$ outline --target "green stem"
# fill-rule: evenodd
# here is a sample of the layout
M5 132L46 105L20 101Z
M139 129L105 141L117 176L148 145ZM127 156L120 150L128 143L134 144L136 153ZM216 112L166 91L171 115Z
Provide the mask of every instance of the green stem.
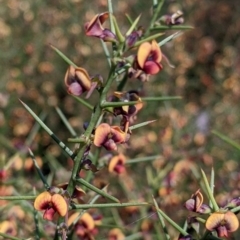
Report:
M19 99L19 100L27 111L28 111L32 116L40 125L51 137L71 158L73 156L73 152L56 136L45 124L31 109L30 107Z
M236 142L229 138L223 134L217 131L214 130L210 132L214 133L213 134L217 136L221 139L234 147L238 150L240 150L240 145Z
M67 141L71 143L85 143L86 142L85 139L81 138L68 138L68 140Z
M215 183L214 185L215 173L213 167L211 170L210 186L211 191L214 196L214 189ZM212 207L212 203L213 202L209 201L209 205L212 209L213 205Z
M36 240L40 240L40 234L41 236L40 232L39 223L38 212L35 208L33 211L34 220L35 224L35 236ZM36 191L34 187L33 194L36 195Z
M203 170L201 168L201 171L203 179L204 185L208 195L209 200L212 202L212 205L215 212L219 211L219 208L214 197L210 187L206 176Z
M0 200L34 200L36 197L37 196L0 196Z
M106 58L108 62L109 66L111 66L111 57L108 49L106 44L102 39L101 42L105 55Z
M154 155L156 156L152 156L137 158L128 160L125 164L131 164L138 163L142 162L155 160L159 157L161 156L159 155Z
M83 99L79 97L72 95L71 96L77 100L79 102L88 108L88 109L92 110L95 108L93 106Z
M105 101L101 103L101 106L102 108L113 107L127 106L134 105L140 103L139 101L135 101L121 102L109 102ZM140 99L144 102L159 101L176 100L182 99L182 97L180 96L167 96L163 97L145 97Z
M63 113L59 107L55 107L55 109L58 114L66 127L69 131L70 133L73 137L77 137L77 134L70 124L66 117Z
M0 236L5 237L5 239L18 240L25 240L23 238L19 238L8 235L0 232Z
M117 91L122 91L124 87L127 82L128 78L128 72L126 72L123 78L117 87Z
M184 236L190 235L186 232L186 231L177 224L169 217L159 208L157 204L156 203L156 208L157 212L161 214L163 218L169 222L172 226ZM155 201L154 197L153 200Z
M198 217L196 217L196 219L197 221L202 223L205 224L206 222L206 220L202 218Z
M123 207L138 206L150 206L150 204L146 202L138 202L140 203L136 202L137 203L130 202L132 203L116 203L94 204L74 204L72 205L72 209L81 209L98 208L119 208Z
M39 176L43 183L46 190L49 190L50 188L50 187L41 170L38 165L34 155L32 151L30 150L32 149L28 149L29 151L29 153L33 161L33 163L37 171Z
M168 240L170 240L170 237L167 229L163 218L159 211L157 211L158 217L160 221L162 227L165 235L165 238ZM158 209L158 205L155 199L153 197L153 201L156 208Z
M33 127L32 127L31 131L26 140L25 143L26 146L30 146L32 143L35 137L38 132L40 127L38 123L36 122L35 122ZM46 117L48 115L44 112L42 112L39 117L43 122Z
M84 138L85 138L87 143L91 135L102 113L102 109L101 102L106 100L107 94L110 88L115 75L115 66L112 66L110 70L109 76L105 86L102 91L100 96L100 100L96 107L94 108L91 119L87 128L84 134ZM67 189L67 190L71 197L75 188L75 181L78 174L81 163L83 157L85 152L89 146L90 145L84 144L83 144L79 150L75 158L74 159L74 164L71 176Z
M53 50L56 51L57 54L62 58L70 65L71 65L76 68L77 68L77 65L70 60L67 56L62 53L62 52L52 45L50 45Z
M232 209L231 208L231 212L235 213L240 211L240 206L238 206Z
M110 14L109 15L110 27L111 31L115 34L115 30L113 20L113 11L112 0L108 0L108 10Z
M152 27L153 27L156 20L158 16L159 12L160 12L164 2L164 0L159 0L158 4L157 6L153 5L153 15L150 22L149 26L146 32L145 36L148 36Z
M162 101L175 100L179 100L183 98L180 96L163 96L161 97L146 97L142 98L141 97L142 101L148 101L146 102L151 101Z
M108 0L108 7L109 15L110 27L111 31L115 34L116 33L113 21L113 11L112 0ZM113 56L116 56L117 52L117 46L115 42L113 42L112 45L113 52Z
M150 31L169 30L183 30L194 29L194 27L185 25L175 25L171 26L165 25L160 25L162 26L157 26L150 29Z
M168 42L169 42L178 37L182 35L182 32L180 31L177 32L167 37L157 44L160 46L160 47L167 43Z
M76 183L79 183L83 185L89 189L108 199L114 202L119 203L120 201L116 198L110 195L104 191L94 186L83 179L82 178L78 178L77 180L76 178Z

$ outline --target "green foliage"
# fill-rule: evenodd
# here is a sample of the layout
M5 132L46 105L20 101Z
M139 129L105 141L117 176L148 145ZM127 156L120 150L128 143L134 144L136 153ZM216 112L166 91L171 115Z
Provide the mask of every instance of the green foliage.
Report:
M100 219L88 233L94 239L110 239L111 230L118 228L126 239L219 239L215 231L205 227L209 216L219 212L234 222L231 213L238 214L239 180L239 130L240 117L238 113L239 97L238 20L238 1L213 1L174 3L153 0L153 7L146 1L84 1L80 0L62 1L43 1L11 0L3 3L0 10L0 68L1 72L0 95L0 239L29 239L78 239L74 226L79 224L78 219L68 227L68 219L77 211L79 220L86 213ZM147 42L151 43L155 38L163 53L161 63L163 67L157 75L142 76L149 81L145 82L130 77L131 70L144 70L134 61L140 45ZM52 196L48 207L55 206L54 196L64 198L68 207L66 216L56 217L51 222L44 220L43 215L34 209L33 204L37 196L46 188ZM86 36L84 27L96 15L107 11L113 13L103 25L117 35L116 39L108 34L106 39ZM89 78L96 89L86 98L89 89L84 89L81 96L71 95L71 79L66 83L68 65L80 70L73 77L83 76L87 86ZM114 136L119 139L113 152L96 140L103 122L107 138ZM183 10L184 23L179 25L164 24L167 18L178 10ZM211 211L204 215L199 214L201 209L199 187ZM133 45L127 46L127 39L133 31L138 31L139 37ZM191 214L183 205L195 200L197 207ZM127 115L137 104L142 107L134 116ZM201 226L199 233L189 221L194 218ZM85 194L76 201L75 193L80 186ZM240 235L238 230L231 233L227 233L237 240ZM121 107L125 113L115 116ZM110 163L116 160L118 164L113 168ZM68 182L67 186L61 187L57 184ZM131 138L122 140L124 134ZM93 234L97 228L98 235Z

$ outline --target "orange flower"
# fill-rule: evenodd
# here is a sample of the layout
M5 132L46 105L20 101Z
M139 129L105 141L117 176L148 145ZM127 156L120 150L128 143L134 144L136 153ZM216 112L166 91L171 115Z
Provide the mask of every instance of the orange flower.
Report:
M88 36L92 36L100 38L104 41L114 41L116 38L115 34L114 34L108 29L103 27L102 25L108 18L110 13L106 12L104 13L103 13L95 15L93 19L89 22L85 24L85 34Z
M206 222L206 228L210 231L217 231L218 237L228 237L228 232L233 232L237 230L239 226L239 222L238 219L234 213L230 211L224 213L222 212L215 212L209 216L209 217Z
M78 67L76 68L71 65L70 65L66 73L64 81L67 88L68 93L76 96L80 96L83 93L90 90L91 86L91 80L89 76L87 71L85 69Z
M147 74L153 75L158 73L162 68L162 66L160 63L162 59L162 54L160 48L158 44L154 39L151 44L149 42L145 42L141 44L138 50L137 57L137 62L139 66L139 68Z
M122 154L118 154L120 155L115 156L111 159L110 160L108 167L109 172L116 172L118 174L124 173L125 171L125 165L124 165L126 161L126 159L124 155Z
M6 221L1 222L0 225L0 233L8 234L8 235L12 236L16 236L17 232L16 229L16 225L14 221L4 220Z
M69 226L76 222L75 227L74 225L76 235L81 239L93 239L92 237L96 232L95 222L93 218L90 214L86 212L81 216L79 220L78 219L79 213L77 212L75 213L69 217L68 222L68 226Z
M64 216L67 214L68 208L66 201L60 194L55 194L51 195L48 191L46 191L37 196L34 203L34 208L39 211L45 211L43 215L43 218L47 220L52 221L55 213L57 212L59 215L63 217Z
M110 125L106 123L102 123L96 128L95 133L94 142L95 146L99 147L103 146L108 150L117 150L117 145L115 144L127 142L126 141L127 139L127 134L120 129L120 127L116 126L110 126Z
M125 238L125 236L119 228L113 228L115 229L111 229L108 234L108 240L124 240Z
M195 212L198 212L203 202L203 196L200 191L200 189L198 189L193 195L192 193L191 199L187 200L186 204L185 205L187 209Z
M190 199L186 201L185 206L188 210L199 213L204 213L202 214L210 213L211 211L210 207L208 205L204 204L203 203L203 196L200 191L200 189L199 189L192 195Z

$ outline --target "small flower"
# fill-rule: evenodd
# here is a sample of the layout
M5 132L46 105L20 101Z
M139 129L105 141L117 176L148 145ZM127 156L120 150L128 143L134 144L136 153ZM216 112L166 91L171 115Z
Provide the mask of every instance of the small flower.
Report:
M139 68L147 74L154 75L158 73L158 72L162 70L162 66L160 63L162 59L162 53L158 44L154 39L151 44L149 42L145 42L141 44L138 50L137 57L137 62L139 66Z
M230 209L234 208L238 206L240 206L240 197L236 197L232 199L231 200L225 207L226 208Z
M103 13L95 15L93 19L89 22L85 24L85 34L88 36L92 36L100 38L104 41L115 41L116 37L109 29L103 27L102 25L108 18L110 13L106 12L104 13Z
M172 14L173 15L165 15L160 18L160 20L163 24L170 25L170 26L173 25L178 25L184 23L184 20L182 11L178 10L177 12Z
M64 216L67 214L68 208L67 204L65 200L61 195L56 193L52 195L47 191L46 191L37 196L34 203L34 208L39 211L44 211L43 218L47 220L52 221L55 213L57 213L61 216L63 217Z
M126 44L128 47L132 47L139 39L143 34L143 29L140 27L136 32L136 30L134 31L126 37Z
M76 96L80 96L83 93L90 90L91 86L91 80L86 70L82 68L78 67L76 68L71 65L68 69L66 73L64 81L67 88L68 93Z
M141 98L139 96L137 91L131 90L133 91L123 92L114 92L114 95L122 101L125 102L134 101L139 102L134 105L118 107L114 108L114 113L117 115L123 115L129 118L134 116L142 109L143 105Z
M126 159L124 155L122 154L118 154L120 155L115 156L112 158L110 160L108 167L109 172L116 172L118 174L124 173L125 171L125 165Z
M211 212L211 210L209 206L205 204L203 204L203 197L200 191L201 190L197 190L191 197L191 199L187 200L185 204L185 207L189 210L198 213L206 214Z
M153 227L154 226L152 221L149 219L144 219L142 222L140 227L142 232L144 233L148 233L152 231Z
M82 196L83 198L86 194L84 190L78 186L75 186L73 193L71 197L71 198L75 198L81 202L83 203L84 201L82 200ZM68 182L64 182L66 183L61 183L57 185L57 187L62 189L65 190L66 190L68 186Z
M79 213L75 212L77 213L75 213L69 217L68 222L68 226L72 225L76 221L77 221L74 227L76 235L81 239L93 239L93 235L95 235L96 231L97 230L95 226L96 226L94 218L88 213L86 212L77 220L79 216Z
M110 125L106 123L102 123L96 128L95 133L94 142L95 146L99 147L103 146L108 150L117 150L117 145L115 144L124 143L125 143L127 139L127 134L120 129L120 127L116 126L110 126Z
M87 171L89 170L95 173L96 172L98 171L97 167L94 165L90 159L85 159L87 160L83 160L81 164L81 169L87 170Z
M215 212L209 216L209 217L206 222L206 228L210 231L216 231L218 235L218 237L228 237L228 233L231 232L233 232L237 230L239 226L239 222L238 219L234 213L230 211L224 213L222 212Z
M113 228L115 229L111 229L108 234L108 240L124 240L125 238L125 236L122 231L118 228Z
M0 222L0 233L8 234L8 235L12 236L16 236L17 233L16 228L17 230L16 225L14 221L4 220L6 221Z

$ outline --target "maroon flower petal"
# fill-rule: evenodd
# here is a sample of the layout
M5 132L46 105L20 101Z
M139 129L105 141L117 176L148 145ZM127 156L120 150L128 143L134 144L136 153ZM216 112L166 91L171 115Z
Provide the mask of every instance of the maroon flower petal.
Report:
M152 61L146 61L143 67L143 71L148 74L153 75L157 74L158 72L162 70L162 65L159 63Z
M53 208L49 208L48 210L47 208L43 215L43 218L46 220L52 221L54 217L54 215L56 212Z

